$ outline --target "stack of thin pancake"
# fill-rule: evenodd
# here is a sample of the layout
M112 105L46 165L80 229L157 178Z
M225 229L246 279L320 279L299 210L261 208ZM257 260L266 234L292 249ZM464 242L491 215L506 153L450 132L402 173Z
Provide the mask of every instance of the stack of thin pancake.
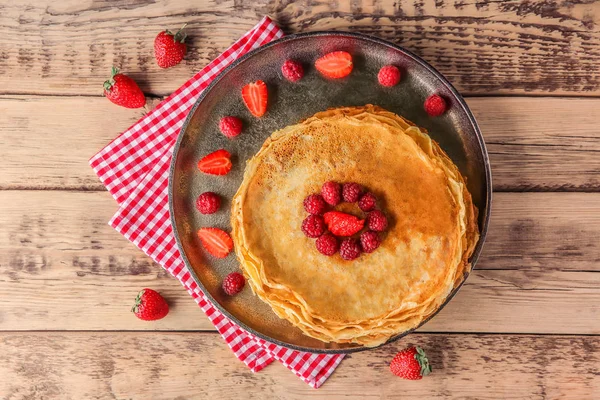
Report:
M278 316L289 321L307 335L326 342L355 343L367 346L375 346L398 334L415 327L438 309L455 286L461 283L470 267L469 260L479 237L476 219L477 212L460 172L443 150L424 131L402 117L375 106L340 108L318 113L303 122L275 132L247 164L243 181L233 201L231 219L236 253L252 291L270 306ZM303 208L303 199L310 194L318 192L325 181L357 182L375 194L390 223L379 248L352 261L345 261L338 254L328 257L316 251L315 241L302 234L301 225L307 214ZM364 214L355 205L344 204L340 209L363 218Z

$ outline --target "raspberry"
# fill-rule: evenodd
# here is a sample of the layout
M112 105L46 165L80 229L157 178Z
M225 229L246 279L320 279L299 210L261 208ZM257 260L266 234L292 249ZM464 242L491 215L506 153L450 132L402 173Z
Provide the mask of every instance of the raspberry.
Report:
M223 281L222 287L226 294L232 296L240 292L244 288L245 284L245 278L240 272L234 272L227 275Z
M316 247L319 252L327 256L331 256L337 252L339 248L339 244L336 237L329 233L325 233L316 240Z
M447 105L444 99L438 95L434 94L427 98L424 104L425 111L431 116L439 116L443 114L446 110Z
M361 253L361 249L359 244L356 239L350 238L343 240L340 246L340 255L342 259L350 261L356 259Z
M387 218L384 213L378 210L375 210L369 214L367 218L367 222L368 228L374 231L379 232L383 231L387 228L388 224Z
M359 184L355 183L345 183L343 186L343 200L346 202L353 203L358 201L360 196L362 192L362 188Z
M221 133L229 138L237 137L242 131L243 123L239 118L231 116L227 116L220 119L219 126Z
M322 196L326 203L331 204L329 205L335 206L340 203L342 198L341 194L342 190L341 185L333 181L329 181L323 184L321 192Z
M371 253L381 245L381 241L377 233L373 231L365 231L360 235L360 239L362 250L366 253Z
M392 87L399 83L401 76L401 72L396 66L392 65L386 65L379 70L378 76L378 80L381 85L387 87Z
M376 198L374 194L370 192L368 192L359 199L358 205L361 210L365 212L367 212L371 211L375 208L376 204Z
M326 230L326 226L324 221L322 217L317 215L309 215L303 222L301 228L305 235L310 238L317 238L323 234Z
M304 75L304 71L301 63L293 60L286 60L282 66L281 70L284 77L290 81L295 82L301 79Z
M322 196L317 194L312 194L305 198L304 203L304 208L308 213L318 215L323 214L326 208L326 204Z
M199 211L203 214L212 214L216 212L220 207L221 202L219 197L216 193L212 192L203 192L198 198L196 202L196 206Z

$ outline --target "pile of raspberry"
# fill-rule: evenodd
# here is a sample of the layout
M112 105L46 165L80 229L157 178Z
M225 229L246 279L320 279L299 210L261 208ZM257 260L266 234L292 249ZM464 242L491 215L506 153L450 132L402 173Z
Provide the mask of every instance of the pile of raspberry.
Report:
M316 239L316 247L319 252L327 256L332 256L339 252L341 258L348 261L356 259L363 253L370 253L376 250L381 244L381 233L385 231L388 225L388 220L384 213L377 209L377 197L372 193L364 190L362 186L356 183L347 183L341 184L333 181L329 181L323 184L320 193L310 195L304 199L304 208L310 215L302 222L302 230L307 237ZM332 208L343 202L352 203L358 203L358 207L367 214L365 219L360 219L353 215L336 211Z

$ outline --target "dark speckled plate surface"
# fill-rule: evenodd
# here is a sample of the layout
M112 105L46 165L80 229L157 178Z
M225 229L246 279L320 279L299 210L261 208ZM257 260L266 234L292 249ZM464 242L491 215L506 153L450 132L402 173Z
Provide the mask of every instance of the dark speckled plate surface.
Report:
M220 282L229 273L240 269L234 252L224 259L216 259L205 252L195 232L201 227L215 226L230 232L230 201L241 183L245 162L255 154L272 132L331 107L375 104L405 117L428 130L431 136L448 154L467 178L469 189L479 210L479 226L483 234L472 258L474 264L480 254L488 224L491 200L491 177L489 163L481 133L465 102L448 81L424 61L407 51L383 40L359 34L339 32L315 32L284 37L247 54L223 71L203 93L190 113L182 128L175 147L171 166L169 191L171 217L179 248L196 281L215 305L231 319L247 330L269 341L299 350L335 353L357 351L365 348L353 345L326 343L305 336L288 322L280 319L247 287L238 296L228 297L221 291ZM337 80L325 80L313 67L315 59L334 50L345 50L352 54L355 66L349 77ZM247 110L241 98L241 89L246 83L258 80L266 81L269 90L268 111L262 118L254 118ZM233 170L223 177L205 175L197 170L197 161L207 154L221 148L227 149L233 156ZM220 211L212 215L201 215L195 208L196 197L206 191L218 192L224 200ZM233 140L226 139L218 129L219 118L226 115L239 116L244 122L244 132ZM423 110L423 101L432 93L439 93L448 100L450 108L442 117L430 118ZM385 88L377 84L377 73L382 65L393 64L401 68L402 78L400 84L392 88ZM288 57L303 62L306 72L305 77L296 84L282 78L280 67ZM404 332L391 340L397 339L409 332ZM451 299L458 287L446 301Z

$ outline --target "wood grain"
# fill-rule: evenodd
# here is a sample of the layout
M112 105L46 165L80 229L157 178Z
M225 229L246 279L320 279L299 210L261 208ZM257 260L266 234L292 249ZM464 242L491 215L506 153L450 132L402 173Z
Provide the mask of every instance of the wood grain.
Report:
M490 156L495 190L541 190L600 191L600 132L596 123L600 118L600 99L497 97L476 97L468 100L484 135ZM105 190L87 163L88 159L121 132L136 122L144 112L116 107L105 99L84 97L0 96L0 182L0 189L54 189Z
M0 330L212 330L212 326L179 283L106 224L117 208L107 192L21 191L0 191L0 297L12 300L0 303ZM600 247L596 239L600 234L600 193L498 193L495 198L489 237L479 264L455 299L422 330L430 332L580 333L600 334L600 290L598 286ZM129 311L133 297L141 288L149 286L164 292L172 307L171 315L156 323L144 323L134 318Z
M114 64L119 66L139 82L146 93L161 96L169 94L250 28L264 15L270 15L288 32L324 30L348 30L375 35L403 46L423 57L441 71L465 94L487 94L510 93L599 95L600 91L600 3L584 0L564 2L543 0L529 1L494 1L466 2L457 0L429 2L368 1L364 0L325 2L313 0L300 1L262 0L250 2L216 0L190 3L184 0L161 2L96 1L90 2L45 0L34 2L5 2L0 7L0 94L101 95L101 84ZM179 27L189 23L190 51L183 64L169 70L160 70L153 59L153 39L162 29Z
M435 398L494 399L593 399L600 391L600 341L599 337L415 334L402 341L379 349L347 356L332 377L317 392L276 362L255 375L234 357L218 335L187 333L138 333L0 333L0 391L6 400L23 399L132 399L151 398L157 400L177 399L182 400L217 398L222 399L368 399L431 399ZM419 344L427 350L433 366L433 373L421 381L406 381L393 376L387 368L395 353L408 344Z
M0 302L0 330L55 329L74 329L129 330L148 329L175 330L183 327L187 330L207 329L209 321L178 281L110 227L107 222L117 209L116 204L107 192L17 191L0 191L0 265L0 298L12 300ZM130 311L135 296L143 287L151 287L168 297L172 312L167 318L148 324L135 318Z

